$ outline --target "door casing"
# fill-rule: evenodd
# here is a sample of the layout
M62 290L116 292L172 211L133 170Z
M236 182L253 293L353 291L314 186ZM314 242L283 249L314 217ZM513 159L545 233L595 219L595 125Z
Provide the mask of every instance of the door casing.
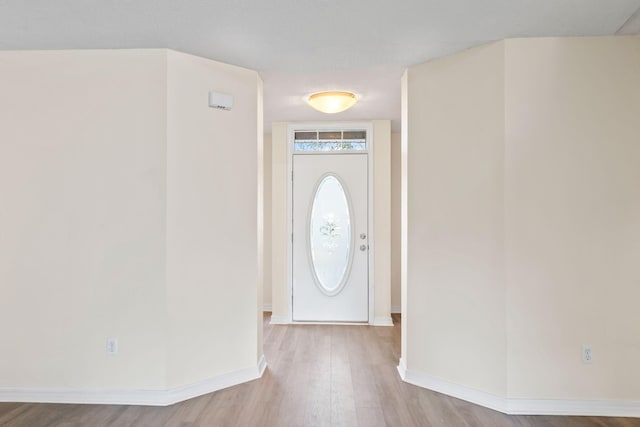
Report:
M295 131L318 130L365 129L367 134L368 190L368 228L367 233L369 237L368 242L369 248L368 255L368 279L369 299L368 303L369 313L369 324L374 324L375 281L374 270L375 237L374 232L374 199L375 195L374 180L374 145L373 122L306 122L304 123L290 123L287 127L287 221L287 285L288 323L304 324L308 322L294 322L292 318L293 308L293 192L293 144ZM333 324L337 322L327 322ZM355 323L347 323L352 325Z

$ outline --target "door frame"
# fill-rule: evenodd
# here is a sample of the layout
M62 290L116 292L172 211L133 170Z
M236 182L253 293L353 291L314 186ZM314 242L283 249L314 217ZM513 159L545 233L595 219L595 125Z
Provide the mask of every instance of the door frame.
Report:
M365 129L367 136L367 149L365 153L358 151L357 153L367 154L367 181L368 185L367 218L367 231L369 248L368 253L368 323L361 323L370 325L374 324L375 293L374 260L375 243L374 228L374 151L374 143L373 122L337 122L311 122L291 123L287 125L287 186L287 248L286 252L287 264L287 290L288 312L288 322L298 324L318 324L324 322L309 322L293 321L292 317L293 311L293 157L294 153L293 149L294 133L301 130L338 130L350 128ZM340 322L327 322L335 324ZM326 151L321 154L328 154ZM352 325L357 323L347 323Z

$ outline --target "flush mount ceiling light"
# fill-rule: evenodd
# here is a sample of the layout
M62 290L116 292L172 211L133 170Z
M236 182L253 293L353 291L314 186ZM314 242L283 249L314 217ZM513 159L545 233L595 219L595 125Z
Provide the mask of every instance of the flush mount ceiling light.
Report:
M343 91L329 91L325 92L320 92L310 95L307 100L308 104L315 109L324 113L333 114L344 111L352 107L358 100L358 99L354 93Z

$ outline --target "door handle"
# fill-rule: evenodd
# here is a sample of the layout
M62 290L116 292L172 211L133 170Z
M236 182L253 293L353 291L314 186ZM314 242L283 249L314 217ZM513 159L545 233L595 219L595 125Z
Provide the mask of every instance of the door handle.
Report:
M365 233L361 233L360 236L360 238L364 240L367 237Z
M367 250L367 245L362 244L361 246L360 244L360 250L363 251Z

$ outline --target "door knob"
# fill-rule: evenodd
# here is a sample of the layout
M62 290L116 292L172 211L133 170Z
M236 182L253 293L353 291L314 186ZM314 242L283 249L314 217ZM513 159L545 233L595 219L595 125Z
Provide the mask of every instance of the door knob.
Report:
M360 244L360 249L361 251L365 251L367 249L367 245L362 244L361 246Z
M365 233L361 233L360 236L360 238L364 240L367 237Z

